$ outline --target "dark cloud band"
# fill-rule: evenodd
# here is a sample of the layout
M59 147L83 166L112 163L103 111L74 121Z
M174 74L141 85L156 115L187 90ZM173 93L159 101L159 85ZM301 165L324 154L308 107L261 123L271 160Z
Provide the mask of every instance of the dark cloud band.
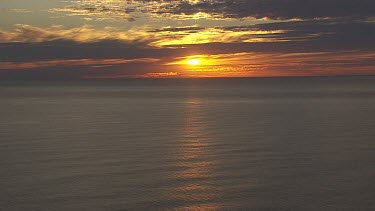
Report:
M190 15L202 12L210 14L214 16L226 18L244 18L248 17L276 19L291 19L296 18L303 19L326 18L342 18L361 19L375 16L374 7L375 9L375 1L371 0L363 0L359 1L347 0L218 0L182 1L172 1L160 0L158 1L135 1L138 2L143 2L142 9L145 11L156 13L183 14ZM149 4L154 4L149 10L144 10L144 6ZM133 7L131 11L137 11Z

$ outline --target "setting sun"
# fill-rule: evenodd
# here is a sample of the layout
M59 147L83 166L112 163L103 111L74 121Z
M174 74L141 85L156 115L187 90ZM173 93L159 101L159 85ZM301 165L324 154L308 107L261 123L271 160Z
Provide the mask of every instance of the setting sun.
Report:
M191 60L187 60L187 64L190 65L199 65L200 63L201 62L197 59L189 59Z

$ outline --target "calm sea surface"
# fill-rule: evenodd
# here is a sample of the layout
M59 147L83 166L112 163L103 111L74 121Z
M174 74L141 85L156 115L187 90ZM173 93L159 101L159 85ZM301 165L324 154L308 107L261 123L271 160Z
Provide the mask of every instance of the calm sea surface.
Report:
M328 210L375 210L375 77L309 77L303 78L206 79L139 79L107 81L45 82L1 82L0 87L0 210L8 211L19 210L57 211L130 210L248 210L262 211L279 210L305 210L309 211Z

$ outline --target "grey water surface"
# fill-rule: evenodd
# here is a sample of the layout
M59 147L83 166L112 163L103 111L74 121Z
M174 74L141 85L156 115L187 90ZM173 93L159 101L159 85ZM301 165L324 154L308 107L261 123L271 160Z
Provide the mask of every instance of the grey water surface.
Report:
M8 211L19 210L57 211L108 210L282 210L375 210L375 77L365 76L350 77L246 78L233 79L129 79L119 80L0 82L0 210Z

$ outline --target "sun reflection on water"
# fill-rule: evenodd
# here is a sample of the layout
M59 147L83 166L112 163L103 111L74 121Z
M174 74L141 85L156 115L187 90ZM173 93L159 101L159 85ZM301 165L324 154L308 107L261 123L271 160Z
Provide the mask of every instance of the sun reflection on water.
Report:
M206 132L209 127L207 120L205 118L205 114L203 110L203 103L201 99L195 98L191 98L185 104L185 117L181 137L178 144L179 145L176 154L178 162L178 171L172 175L173 179L177 181L176 185L170 193L172 198L177 201L181 202L182 206L177 209L180 210L215 210L220 207L217 201L220 192L215 184L215 179L217 175L215 171L218 162L211 158L210 157L210 153L208 148L213 144L213 141Z

